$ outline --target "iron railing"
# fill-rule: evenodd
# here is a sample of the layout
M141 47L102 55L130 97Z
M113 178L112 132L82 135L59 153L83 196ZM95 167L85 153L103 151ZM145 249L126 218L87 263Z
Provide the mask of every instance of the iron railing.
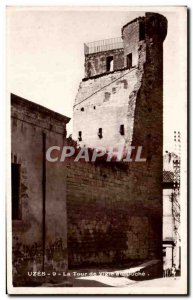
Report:
M116 49L123 48L123 41L121 37L116 37L118 38L114 38L103 40L101 40L84 44L84 53L85 55L94 53L98 53L99 52L112 50Z

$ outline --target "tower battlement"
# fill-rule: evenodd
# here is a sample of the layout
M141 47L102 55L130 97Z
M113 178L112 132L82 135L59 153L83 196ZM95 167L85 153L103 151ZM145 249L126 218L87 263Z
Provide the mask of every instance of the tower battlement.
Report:
M155 13L146 13L144 17L140 17L131 21L123 26L121 30L122 37L108 40L103 40L85 44L85 77L80 84L74 105L74 115L73 138L78 141L81 146L85 146L93 148L103 146L107 148L135 144L135 146L142 146L146 147L146 135L153 135L153 129L147 123L153 122L158 125L154 133L157 135L157 142L162 143L163 91L163 42L167 33L167 19L162 15ZM157 115L155 121L153 118L155 111Z
M103 40L96 41L84 44L85 64L85 79L90 78L97 75L108 73L113 71L120 70L126 68L130 68L134 67L138 65L138 46L141 41L148 41L149 38L154 42L162 42L165 38L167 30L167 21L164 17L159 14L153 13L146 13L146 16L137 18L126 24L122 28L122 36L120 37Z

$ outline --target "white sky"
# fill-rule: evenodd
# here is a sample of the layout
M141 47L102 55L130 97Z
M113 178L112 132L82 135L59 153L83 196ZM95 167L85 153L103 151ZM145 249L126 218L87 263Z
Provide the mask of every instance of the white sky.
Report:
M7 12L7 91L47 107L53 110L72 118L72 109L79 84L84 75L84 49L83 44L86 42L121 36L121 27L132 19L144 15L142 11L130 11L123 7L116 11L110 11L102 9L99 12L88 7L86 11L67 11L63 7L47 9L39 7L38 9L28 8L17 9L9 8ZM186 86L186 54L185 50L186 44L186 32L184 14L183 10L160 11L152 10L161 13L168 19L168 33L164 45L164 150L174 150L173 143L173 130L180 131L185 138L186 131L184 119L186 114L185 102ZM72 133L72 119L68 127L68 134Z

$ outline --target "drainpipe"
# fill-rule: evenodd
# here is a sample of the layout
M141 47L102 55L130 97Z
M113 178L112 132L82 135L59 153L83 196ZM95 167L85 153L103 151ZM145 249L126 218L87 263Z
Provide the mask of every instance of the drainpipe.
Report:
M42 136L42 146L43 144L42 151L43 151L42 156L42 249L43 255L42 260L43 258L42 265L42 271L46 270L45 269L45 248L46 234L45 230L46 230L45 218L46 212L46 135L43 131Z

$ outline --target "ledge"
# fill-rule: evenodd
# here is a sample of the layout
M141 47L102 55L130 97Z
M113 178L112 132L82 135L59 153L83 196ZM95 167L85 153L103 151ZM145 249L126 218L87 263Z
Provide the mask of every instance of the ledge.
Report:
M34 112L38 112L44 116L53 118L54 119L65 124L67 124L70 120L70 118L58 113L47 108L38 104L25 99L21 97L11 93L11 105L16 107L21 107L21 111L23 108L27 108L30 111Z
M131 71L137 68L137 66L134 66L130 69L126 67L120 69L116 69L116 70L103 73L88 77L82 79L83 82L88 80L91 79L95 79L111 74L115 74L113 73L129 70Z

